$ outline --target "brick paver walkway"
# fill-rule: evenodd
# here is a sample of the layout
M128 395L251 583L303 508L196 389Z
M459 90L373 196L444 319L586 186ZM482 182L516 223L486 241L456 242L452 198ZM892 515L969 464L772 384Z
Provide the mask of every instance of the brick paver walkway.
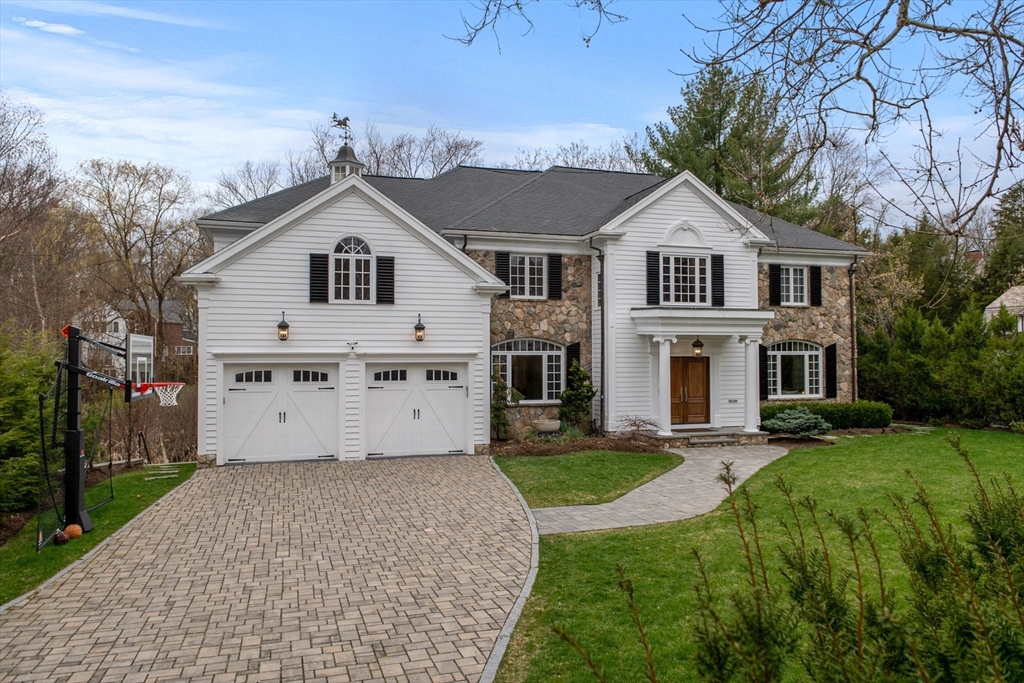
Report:
M485 457L466 456L358 462L267 464L204 470L155 506L93 556L33 596L0 614L0 681L134 681L476 681L530 569L531 530L521 505Z
M569 532L587 531L653 524L681 520L707 513L716 508L726 496L726 491L717 478L723 461L732 461L734 472L741 482L768 463L786 454L787 449L771 446L739 446L741 447L696 448L672 451L685 456L684 464L609 503L597 505L583 505L532 509L541 535Z

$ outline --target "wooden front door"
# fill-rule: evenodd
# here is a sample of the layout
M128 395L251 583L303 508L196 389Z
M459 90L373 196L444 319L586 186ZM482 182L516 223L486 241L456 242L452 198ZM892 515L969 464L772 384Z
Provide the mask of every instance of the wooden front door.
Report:
M671 420L673 424L697 424L710 422L710 358L679 357L671 357Z

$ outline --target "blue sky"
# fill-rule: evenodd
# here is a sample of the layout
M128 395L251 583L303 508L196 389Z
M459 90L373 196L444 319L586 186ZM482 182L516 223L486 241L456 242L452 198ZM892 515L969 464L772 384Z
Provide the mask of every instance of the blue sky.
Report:
M470 48L444 36L461 35L460 11L473 15L469 2L92 2L3 0L0 4L0 85L11 99L29 103L44 111L50 140L66 169L94 156L154 161L185 169L201 187L213 182L219 173L248 159L279 158L308 144L310 122L326 122L332 112L352 117L357 134L369 120L385 134L418 133L433 124L484 140L487 162L510 160L519 148L551 147L583 139L593 146L609 144L664 118L666 107L679 103L680 73L693 68L680 49L695 47L707 38L686 20L709 26L722 9L718 2L619 2L615 7L630 17L626 23L605 25L587 48L581 38L595 20L555 0L531 6L536 29L524 37L525 24L510 22L501 27L501 52L488 34ZM953 121L961 115L951 101L941 114Z

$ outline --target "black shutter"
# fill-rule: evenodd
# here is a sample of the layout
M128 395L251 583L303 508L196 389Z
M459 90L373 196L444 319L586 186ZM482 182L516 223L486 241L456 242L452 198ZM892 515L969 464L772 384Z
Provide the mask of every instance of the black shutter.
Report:
M660 287L660 252L654 251L648 251L646 255L647 271L647 306L657 306L661 304Z
M550 300L558 300L562 299L562 254L548 254L548 274L548 294L547 298Z
M500 251L495 253L495 275L507 285L510 283L510 256L509 252ZM498 295L498 298L509 298L509 293L507 290L503 293Z
M767 347L763 345L759 345L759 395L761 400L768 400L769 396L768 369L768 351Z
M715 307L725 307L725 302L724 261L724 256L711 254L711 305Z
M825 398L836 398L838 391L837 380L837 349L836 344L832 344L824 349L825 379Z
M376 304L395 304L395 299L394 289L395 281L395 258L391 256L376 256Z
M810 306L822 306L821 278L822 274L821 266L809 266Z
M777 264L769 264L769 305L773 306L777 306L781 305L781 266Z
M309 302L324 303L329 302L329 254L323 254L311 253L309 256Z
M572 366L572 362L575 361L581 364L581 344L577 342L566 346L566 376L569 377L568 373ZM567 388L573 388L575 387L569 386L567 381Z

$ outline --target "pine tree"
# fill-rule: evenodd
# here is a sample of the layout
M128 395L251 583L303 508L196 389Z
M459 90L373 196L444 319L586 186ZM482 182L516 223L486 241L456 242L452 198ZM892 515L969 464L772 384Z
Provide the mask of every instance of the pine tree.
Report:
M984 274L979 286L982 303L988 303L1002 294L1011 286L1024 284L1024 180L1011 187L1001 198L994 217L995 247L986 261Z

